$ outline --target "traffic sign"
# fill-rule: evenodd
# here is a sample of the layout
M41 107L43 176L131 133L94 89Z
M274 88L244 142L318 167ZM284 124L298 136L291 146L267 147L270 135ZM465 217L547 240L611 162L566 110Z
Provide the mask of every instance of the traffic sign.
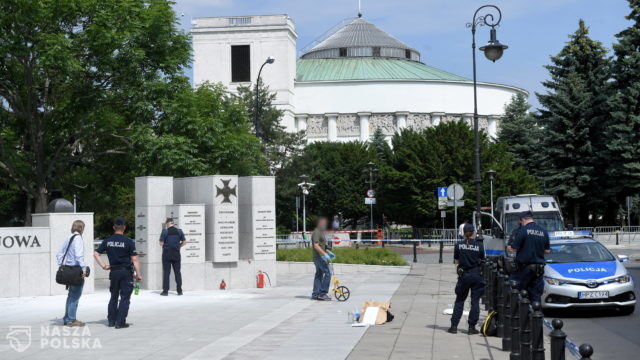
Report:
M440 198L444 197L445 199L448 195L447 194L447 187L438 187L437 192L437 196Z
M368 205L372 205L376 204L376 198L371 198L367 197L366 199L365 197L365 204Z
M451 200L461 200L464 195L464 191L463 187L459 184L458 183L454 183L450 185L449 185L447 189L448 198Z
M438 200L438 209L443 210L441 209L446 209L448 204L447 203L447 198L445 197L439 197Z
M369 198L374 198L375 196L375 190L373 189L369 189L368 191L367 189L366 196Z

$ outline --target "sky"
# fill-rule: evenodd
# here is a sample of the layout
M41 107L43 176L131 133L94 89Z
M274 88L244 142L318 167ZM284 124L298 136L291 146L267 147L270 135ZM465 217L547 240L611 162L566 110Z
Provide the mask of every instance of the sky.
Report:
M478 63L477 72L478 81L482 81L513 85L527 90L530 94L529 101L535 110L539 105L534 92L546 92L541 83L549 77L544 65L550 64L550 56L557 54L568 40L568 36L577 29L579 19L584 19L590 30L590 36L610 50L616 34L631 24L624 17L630 13L627 0L496 0L489 3L499 7L502 12L502 20L497 31L497 39L510 47L505 51L503 58L494 63L485 59L482 53L477 54ZM465 25L470 22L476 9L488 2L473 0L361 0L362 17L421 52L421 62L452 73L470 78L472 74L471 43L471 32ZM356 17L358 10L358 0L175 0L176 13L181 17L181 26L188 32L193 17L238 16L272 14L287 14L294 20L298 37L297 46L300 50L346 19ZM486 43L489 37L489 28L479 26L476 36L478 47Z

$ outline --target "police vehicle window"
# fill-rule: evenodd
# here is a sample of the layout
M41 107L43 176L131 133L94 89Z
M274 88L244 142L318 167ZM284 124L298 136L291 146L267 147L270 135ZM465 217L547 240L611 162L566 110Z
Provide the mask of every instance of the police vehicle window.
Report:
M551 253L545 255L545 261L548 263L563 263L586 262L592 262L615 261L614 257L602 244L595 242L577 242L573 243L551 244Z
M510 235L513 231L514 230L520 226L519 221L519 214L507 214L505 218L505 223L506 227L505 230L505 234L509 234Z
M534 221L540 226L544 229L548 231L560 231L564 230L562 222L559 214L555 212L549 212L545 213L537 212L534 215Z

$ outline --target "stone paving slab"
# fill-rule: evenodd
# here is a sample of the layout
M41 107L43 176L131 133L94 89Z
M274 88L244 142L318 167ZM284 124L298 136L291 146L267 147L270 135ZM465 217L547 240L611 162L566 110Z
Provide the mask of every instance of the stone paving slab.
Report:
M106 310L109 294L104 290L82 296L77 317L88 324L80 333L63 333L71 329L60 326L66 296L52 296L0 299L0 359L67 359L71 358L106 359L280 359L344 359L363 335L366 328L353 328L347 322L347 313L367 300L388 301L407 274L361 273L338 275L339 280L351 289L351 298L346 302L319 302L309 300L312 282L312 276L291 274L278 277L279 286L274 288L241 290L213 291L185 292L184 296L161 297L157 291L141 291L141 295L133 296L128 322L134 324L131 328L118 330L106 327ZM31 346L21 353L14 350L6 337L14 326L25 326L31 329ZM14 334L25 345L26 337Z
M392 323L369 328L360 341L349 355L349 360L403 359L432 359L437 360L450 359L473 360L496 359L509 359L509 354L501 351L501 339L493 337L487 338L480 335L466 335L466 316L462 318L459 328L459 333L454 335L446 332L450 324L450 316L442 314L444 309L451 308L455 298L454 289L456 278L454 264L414 264L411 272L405 279L392 298L392 313L397 316ZM482 311L480 320L482 321L487 312Z

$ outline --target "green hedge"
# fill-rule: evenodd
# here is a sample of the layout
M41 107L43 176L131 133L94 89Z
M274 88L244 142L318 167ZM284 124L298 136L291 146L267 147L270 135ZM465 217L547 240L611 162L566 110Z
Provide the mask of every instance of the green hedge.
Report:
M401 266L408 265L405 259L399 254L391 250L384 248L372 248L366 247L361 249L349 248L336 248L333 251L337 258L333 261L337 263L356 264ZM277 249L277 261L312 262L312 250L309 248L296 248L292 249Z

